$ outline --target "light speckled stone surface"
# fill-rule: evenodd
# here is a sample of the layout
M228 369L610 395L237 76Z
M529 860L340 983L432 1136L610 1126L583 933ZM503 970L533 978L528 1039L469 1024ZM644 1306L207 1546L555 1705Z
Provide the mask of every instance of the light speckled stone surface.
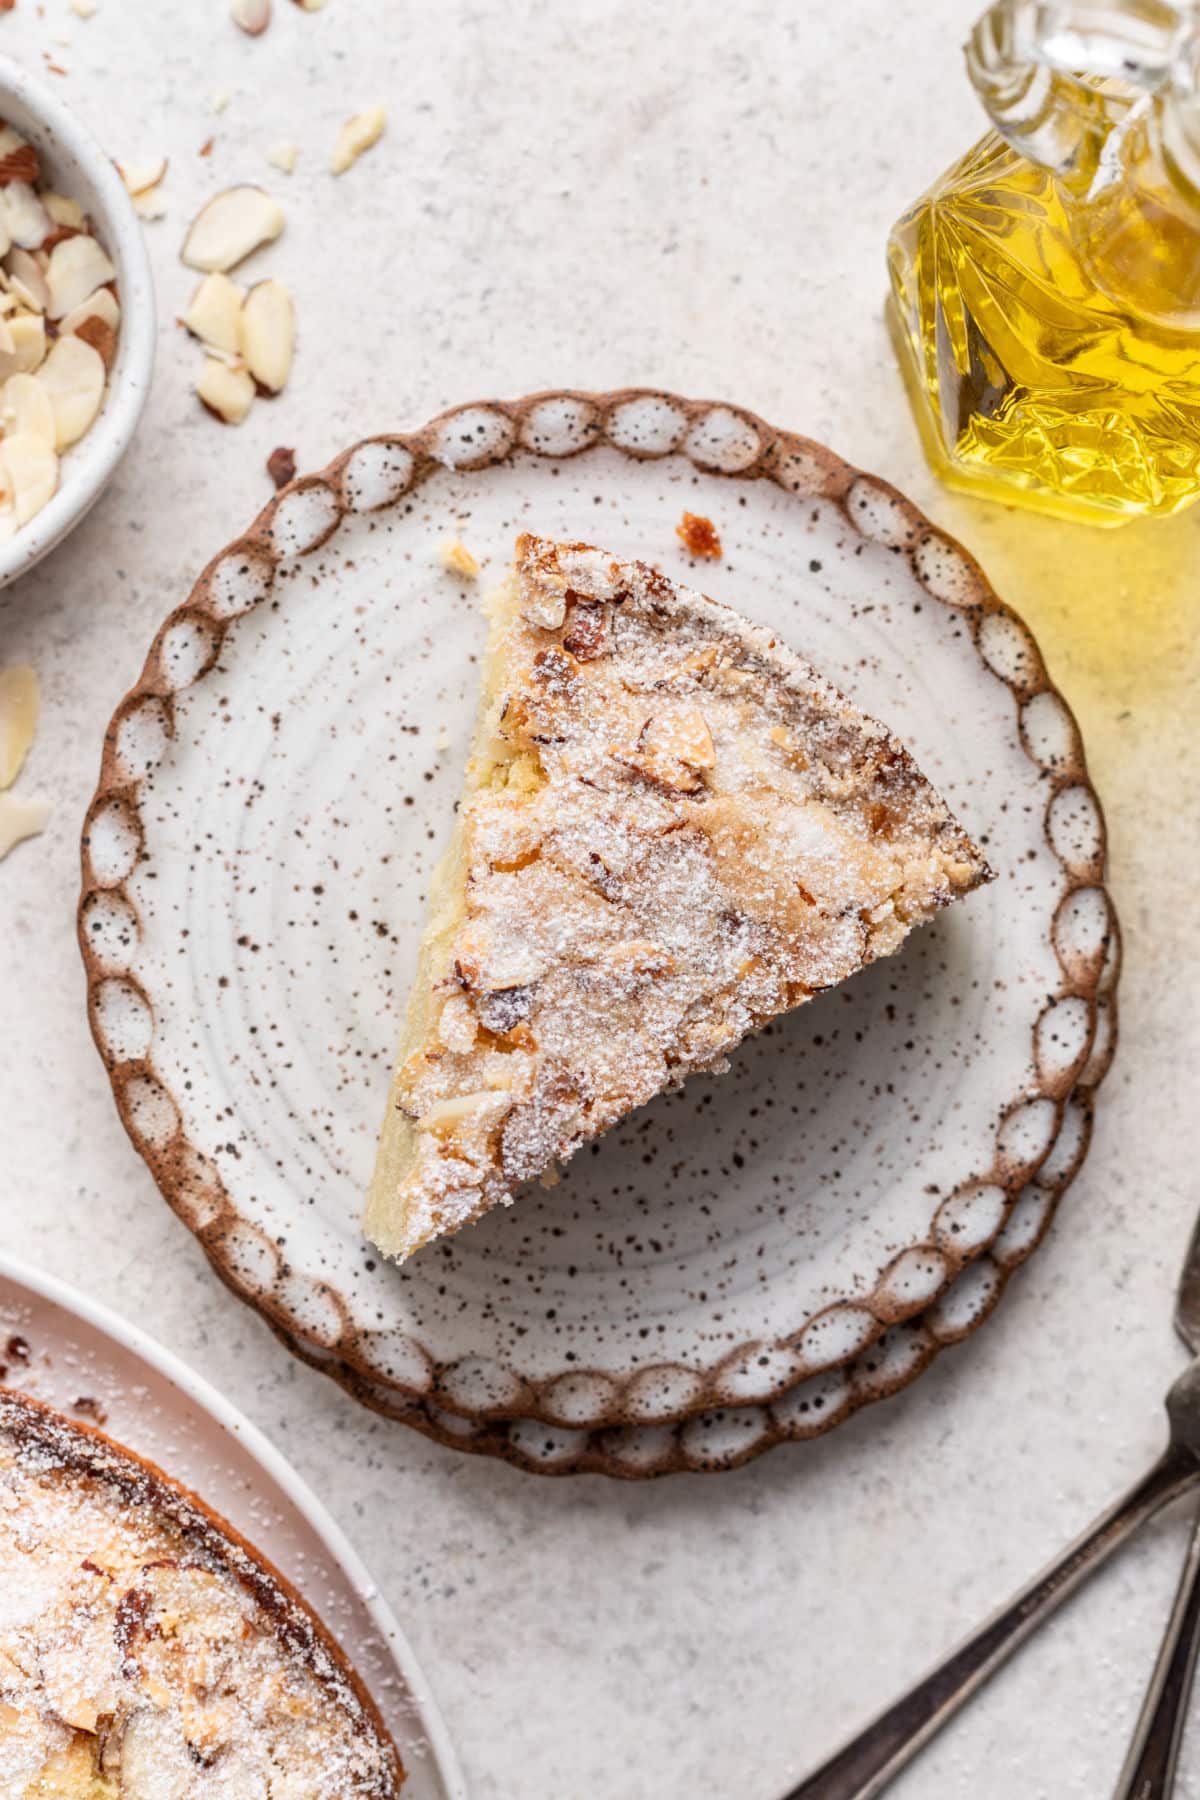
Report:
M45 720L25 779L55 796L51 828L0 868L0 1244L107 1298L215 1379L281 1446L334 1509L400 1612L444 1707L477 1800L670 1800L708 1793L769 1800L1042 1562L1153 1455L1160 1439L1159 1395L1182 1358L1168 1325L1172 1283L1200 1190L1192 1173L1198 997L1193 894L1198 814L1194 749L1200 517L1094 534L947 496L925 472L880 318L883 240L892 217L980 128L957 55L975 0L812 7L639 4L413 6L409 0L335 0L315 17L277 0L275 25L254 43L228 25L222 0L106 1L86 24L60 0L21 1L0 23L0 52L63 64L59 87L119 159L171 154L169 219L149 227L162 313L158 380L138 442L110 492L65 548L0 600L0 663L28 657L44 677ZM123 1137L87 1029L73 927L80 819L95 780L100 734L162 615L268 495L264 456L283 442L310 468L365 431L417 424L447 402L551 384L651 382L740 401L890 477L963 538L1034 628L1081 721L1111 828L1114 889L1127 933L1121 1052L1103 1094L1093 1154L1053 1233L984 1332L900 1397L813 1446L781 1450L738 1474L632 1486L542 1481L443 1451L372 1417L297 1363L216 1282ZM1044 1634L894 1790L906 1800L1096 1800L1114 1781L1185 1539L1178 1513L1158 1525ZM293 285L301 332L293 387L234 433L203 416L188 392L199 355L173 323L191 288L175 252L198 201L233 179L264 179L288 205L288 233L259 263ZM378 99L391 109L386 140L338 184L325 156L342 117ZM292 179L268 168L261 151L282 138L302 145ZM1200 1797L1200 1731L1180 1791ZM226 85L235 97L218 118L208 98Z

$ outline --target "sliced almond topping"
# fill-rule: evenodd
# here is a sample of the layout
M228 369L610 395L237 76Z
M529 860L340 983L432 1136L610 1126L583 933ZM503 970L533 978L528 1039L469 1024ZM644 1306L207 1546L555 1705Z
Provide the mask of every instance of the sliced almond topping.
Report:
M260 187L245 185L226 189L208 202L193 221L181 253L183 261L189 266L204 271L229 271L262 245L277 238L284 226L284 214L277 201Z
M39 248L53 228L49 215L31 185L23 181L12 181L0 191L8 236L12 243L29 250Z
M0 670L0 789L7 789L19 773L35 735L40 703L39 685L35 671L29 665L15 664Z
M50 289L43 269L31 253L24 249L13 248L6 257L6 271L11 289L20 301L38 313L47 313L51 300Z
M271 0L231 0L230 13L235 24L248 35L260 35L270 23L271 7Z
M81 230L86 228L86 215L81 205L70 197L50 191L44 191L40 196L43 205L55 225Z
M241 309L247 291L223 273L212 273L204 278L197 288L182 321L189 332L207 345L238 355L241 347Z
M375 106L349 119L341 128L332 153L330 165L332 172L336 175L346 172L364 152L374 145L383 133L386 123L386 112L382 106Z
M465 1053L472 1048L477 1038L478 1024L474 1010L464 995L451 995L445 1002L439 1019L438 1034L441 1042L454 1052Z
M168 158L161 157L155 162L144 165L118 165L123 182L129 194L135 196L146 192L159 184L165 177L168 167Z
M105 366L99 352L75 334L57 339L39 370L39 378L48 392L54 411L56 430L56 448L61 451L80 439L95 419L102 401L105 382Z
M10 434L31 435L54 450L56 443L56 426L52 404L42 383L33 374L19 373L8 377L0 391L0 419L6 436Z
M323 10L328 0L293 0L293 3L297 5L301 10L312 13Z
M78 234L58 243L51 252L45 279L51 300L46 310L50 318L59 319L77 306L97 289L115 278L116 270L96 238Z
M418 1129L441 1137L452 1136L462 1129L487 1130L505 1116L514 1103L512 1093L490 1090L481 1090L471 1093L458 1095L434 1102L418 1120Z
M80 18L86 20L92 18L98 9L96 0L69 0L71 10Z
M6 434L0 442L0 467L3 471L5 486L15 511L18 526L26 524L45 506L56 490L58 475L58 459L53 448L42 439L29 433Z
M196 393L208 410L227 424L240 424L249 412L256 392L254 380L246 370L232 367L215 358L207 358L196 383Z
M11 793L2 793L0 797L0 861L21 842L42 832L49 820L51 809L49 802L41 798L23 799Z
M448 571L468 579L474 579L480 572L480 563L458 537L443 540L439 547L439 559L443 567Z
M12 357L16 349L9 325L0 317L0 357Z
M0 354L0 381L18 373L32 373L42 366L46 350L46 339L44 323L40 315L24 313L7 317L5 323L13 348L10 354Z
M231 89L225 88L216 91L213 95L211 103L214 112L221 114L228 106L232 97Z
M693 769L709 769L715 766L716 756L710 730L702 713L693 707L666 715L651 718L644 727L640 741L640 747L654 754L673 758Z
M241 321L241 346L247 368L258 384L272 393L279 393L286 384L291 368L295 332L293 303L287 289L277 280L266 280L251 288L242 306Z
M282 142L269 147L265 153L267 161L275 167L288 174L293 173L299 156L299 147L293 143Z
M64 335L75 331L87 319L96 318L110 326L115 333L120 321L120 306L111 288L102 287L89 296L60 320L58 326L59 334Z

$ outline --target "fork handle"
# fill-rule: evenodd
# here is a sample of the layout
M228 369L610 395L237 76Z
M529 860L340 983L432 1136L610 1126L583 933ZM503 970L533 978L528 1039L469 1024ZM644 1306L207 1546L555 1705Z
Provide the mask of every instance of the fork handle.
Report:
M1141 1480L1090 1526L1062 1555L926 1676L808 1778L787 1793L782 1800L874 1800L907 1763L1035 1629L1146 1520L1200 1477L1200 1467L1189 1451L1172 1445Z
M1168 1800L1174 1787L1176 1765L1200 1641L1200 1518L1196 1519L1176 1596L1127 1757L1114 1794L1114 1800Z

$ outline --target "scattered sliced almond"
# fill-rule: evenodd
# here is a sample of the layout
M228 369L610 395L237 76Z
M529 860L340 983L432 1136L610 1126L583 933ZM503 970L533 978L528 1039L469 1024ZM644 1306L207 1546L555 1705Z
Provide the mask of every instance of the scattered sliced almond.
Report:
M298 159L299 149L294 143L282 142L268 148L265 154L267 161L275 167L288 174L293 173Z
M86 228L86 215L82 206L70 197L52 191L42 192L40 197L43 205L53 223L58 226L81 230Z
M288 290L274 279L261 282L251 288L242 306L241 321L241 346L247 369L258 385L274 394L280 393L287 382L292 362L295 328L293 303Z
M258 186L242 185L224 190L207 203L193 221L181 251L182 260L189 266L207 272L227 272L264 244L278 237L284 226L284 214L277 201Z
M450 572L472 580L478 575L481 565L458 537L445 539L439 546L439 558L443 567Z
M196 383L196 391L203 404L226 424L239 425L249 412L256 393L254 380L246 370L230 367L216 358L207 358Z
M162 156L157 162L145 165L117 165L128 194L135 196L146 192L159 184L165 177L168 167L168 159Z
M98 10L97 0L69 0L71 11L84 20L92 18Z
M24 799L10 793L2 793L0 797L0 861L9 854L19 843L42 832L50 818L51 808L49 802L42 798Z
M72 334L87 318L98 318L116 331L120 320L120 308L118 300L110 287L101 287L59 320L58 329L60 335Z
M6 318L5 322L13 350L0 356L0 381L18 373L31 373L41 368L46 352L46 337L44 323L39 315L26 313Z
M294 0L294 2L301 10L312 13L322 10L327 3L327 0Z
M155 187L131 197L134 210L138 217L145 221L150 222L164 218L167 213L167 201L160 187Z
M219 114L224 112L232 97L231 90L226 88L216 91L212 97L212 109Z
M241 308L247 292L223 273L216 272L206 276L197 287L182 321L187 330L207 346L238 355L241 349Z
M59 242L51 252L45 279L51 301L46 310L51 319L60 319L98 289L115 278L116 270L99 243L89 235L76 235Z
M351 168L361 155L378 141L386 126L386 112L382 106L375 106L349 119L341 128L331 156L330 166L333 173L338 176Z
M35 735L40 703L39 683L34 668L24 664L14 664L0 670L0 789L7 789L19 773Z
M0 442L0 468L3 472L5 487L15 511L17 526L28 523L47 503L57 489L58 459L53 447L40 438L28 433L6 434Z
M32 186L22 181L13 181L0 190L8 236L12 243L29 250L39 248L53 228L49 215Z
M0 391L0 418L6 438L9 434L33 436L54 450L57 434L53 408L48 394L42 383L33 374L19 373L8 378Z
M65 449L82 437L95 419L102 401L105 382L105 366L99 352L75 334L57 338L38 374L48 393L54 410L57 450Z
M235 24L248 35L260 35L270 23L271 9L271 0L231 0L230 13Z
M11 289L22 303L38 313L47 313L51 300L50 289L43 269L29 251L14 247L6 258L6 273L9 277Z

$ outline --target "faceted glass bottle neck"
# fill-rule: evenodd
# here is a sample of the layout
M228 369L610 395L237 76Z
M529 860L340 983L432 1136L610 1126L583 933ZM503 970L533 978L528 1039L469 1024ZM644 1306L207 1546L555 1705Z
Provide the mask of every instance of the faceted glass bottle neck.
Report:
M997 0L975 26L966 50L969 73L995 128L1015 152L1054 174L1082 262L1103 294L1134 314L1179 332L1200 329L1200 10L1189 0Z

